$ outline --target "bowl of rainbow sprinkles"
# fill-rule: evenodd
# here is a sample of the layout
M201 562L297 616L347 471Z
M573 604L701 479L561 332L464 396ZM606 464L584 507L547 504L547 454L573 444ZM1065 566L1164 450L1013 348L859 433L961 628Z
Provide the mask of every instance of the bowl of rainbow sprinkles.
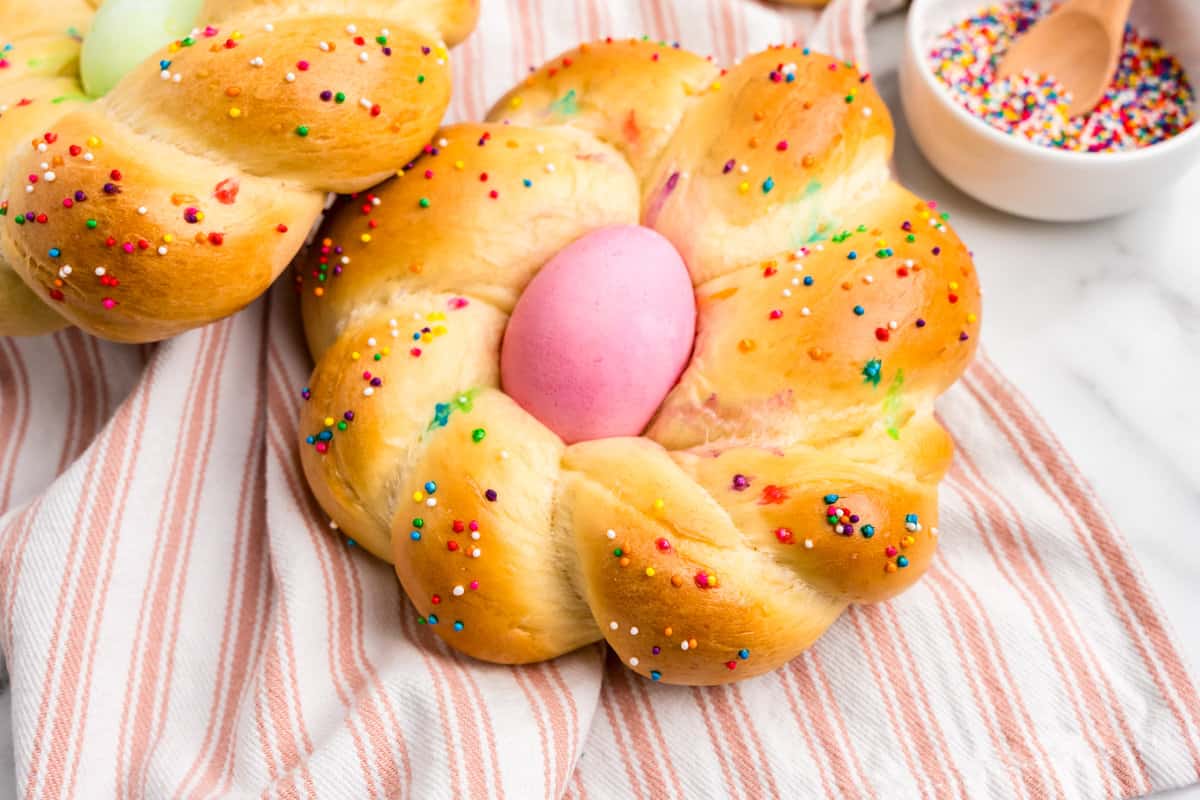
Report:
M914 0L909 15L901 77L901 91L906 117L918 145L934 167L959 188L984 203L1019 216L1050 221L1090 220L1127 212L1151 203L1200 156L1200 126L1194 125L1197 112L1193 77L1200 76L1200 4L1187 0L1135 0L1116 69L1099 103L1087 114L1067 115L1070 93L1053 75L1026 72L999 79L999 64L1012 43L1057 5L1046 0L1008 0L981 5L980 0Z

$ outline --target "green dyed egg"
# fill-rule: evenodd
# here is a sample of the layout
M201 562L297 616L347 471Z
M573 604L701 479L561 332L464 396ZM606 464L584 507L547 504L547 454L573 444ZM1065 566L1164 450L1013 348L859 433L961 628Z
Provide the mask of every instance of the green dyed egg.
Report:
M130 70L164 46L187 35L195 25L203 0L106 0L94 17L91 28L84 41L81 54L81 78L85 90L91 97L100 97L109 91Z

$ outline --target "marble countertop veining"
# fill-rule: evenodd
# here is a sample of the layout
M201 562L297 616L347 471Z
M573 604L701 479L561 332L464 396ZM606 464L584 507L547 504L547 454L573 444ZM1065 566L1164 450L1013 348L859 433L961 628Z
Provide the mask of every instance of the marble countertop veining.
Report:
M896 72L902 45L903 17L891 16L870 30L873 73L897 123L896 164L902 181L919 194L936 200L952 214L952 224L974 251L985 294L982 340L987 352L1047 420L1114 517L1166 611L1188 664L1200 669L1200 627L1193 615L1200 600L1200 552L1190 528L1200 519L1200 431L1191 424L1200 385L1200 163L1153 205L1125 217L1088 224L1053 224L1024 221L987 208L959 192L933 171L914 145L901 112ZM10 724L11 701L6 673L0 684L0 800L16 797ZM1200 785L1156 796L1173 800L1200 800Z

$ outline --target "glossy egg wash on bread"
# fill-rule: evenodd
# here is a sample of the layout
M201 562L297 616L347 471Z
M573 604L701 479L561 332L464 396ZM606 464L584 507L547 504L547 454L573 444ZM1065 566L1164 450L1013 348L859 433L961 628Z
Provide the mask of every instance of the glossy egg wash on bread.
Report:
M398 178L332 209L296 273L309 347L316 361L300 416L301 462L316 498L344 535L393 565L418 619L458 651L496 663L546 660L602 639L630 669L654 682L718 684L774 670L814 643L850 604L881 601L905 591L929 567L938 542L938 485L950 463L952 443L934 415L934 400L963 374L978 340L980 300L972 259L941 210L904 189L891 177L892 120L868 77L849 64L799 48L771 48L726 70L684 50L639 39L583 45L538 69L497 103L486 122L449 125Z
M105 339L134 343L160 340L230 315L259 297L297 254L320 217L329 193L365 191L393 174L435 134L450 100L451 76L448 47L470 33L478 14L478 0L421 0L419 13L409 4L359 0L320 3L277 0L113 0L94 14L100 0L54 0L44 4L0 4L0 26L5 36L0 67L0 146L9 155L0 176L0 335L39 335L71 324ZM101 98L84 96L84 84Z

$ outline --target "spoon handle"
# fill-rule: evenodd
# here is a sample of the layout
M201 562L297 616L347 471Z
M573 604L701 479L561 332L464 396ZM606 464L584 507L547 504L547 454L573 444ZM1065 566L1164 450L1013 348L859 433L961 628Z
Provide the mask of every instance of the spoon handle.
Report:
M1074 0L1069 3L1073 10L1087 13L1101 22L1110 34L1114 31L1123 32L1132 4L1133 0Z

